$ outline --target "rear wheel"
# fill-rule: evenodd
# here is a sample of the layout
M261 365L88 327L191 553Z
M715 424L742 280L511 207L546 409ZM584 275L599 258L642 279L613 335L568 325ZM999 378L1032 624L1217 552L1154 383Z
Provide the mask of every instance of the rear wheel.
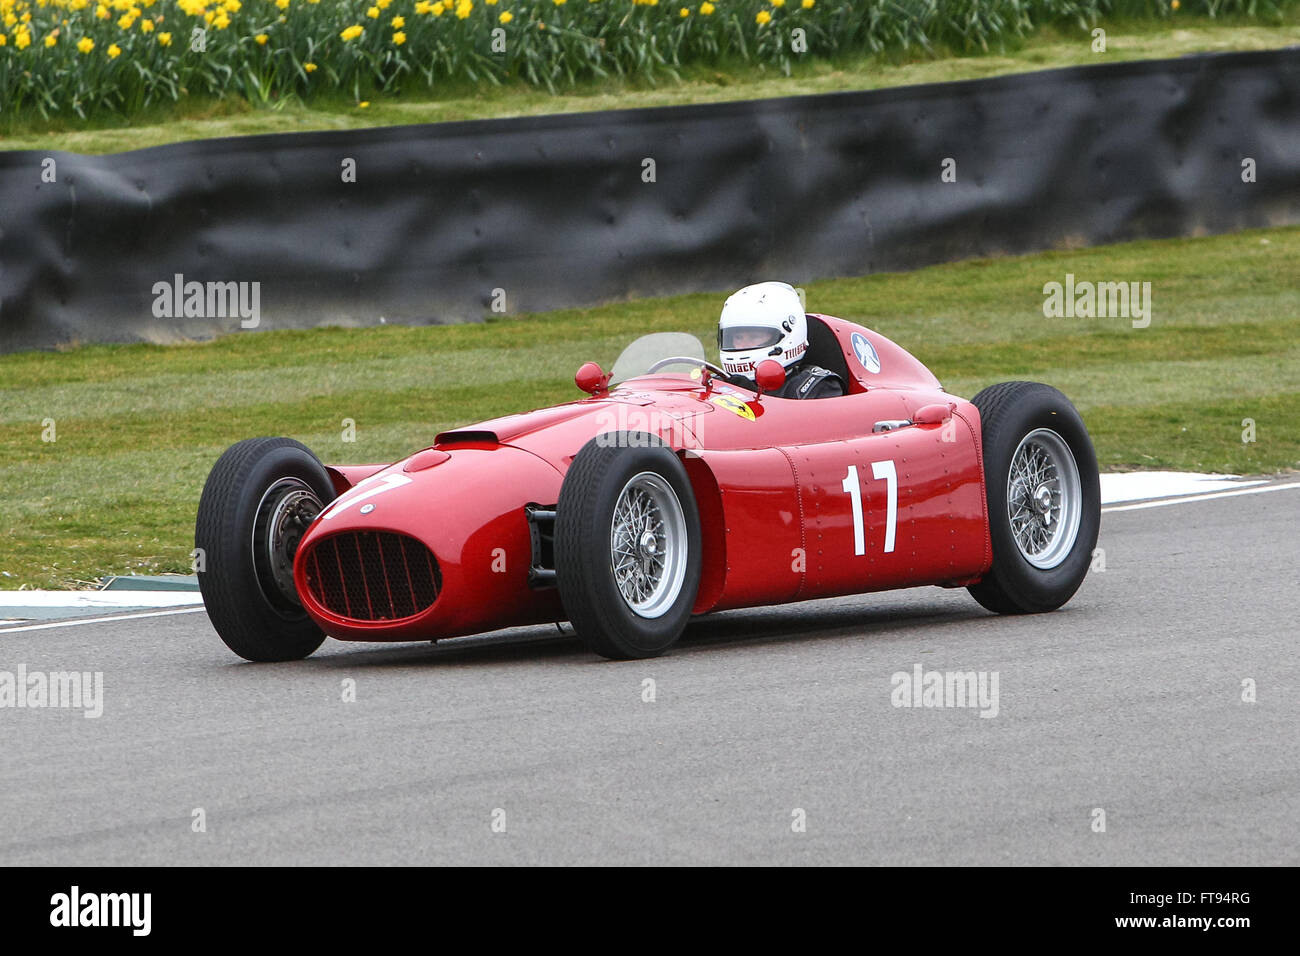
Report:
M309 525L334 496L333 485L323 465L306 446L287 438L260 438L238 442L217 460L204 486L197 514L195 540L201 555L198 574L201 593L212 624L228 648L249 661L285 661L305 658L320 646L325 636L303 610L294 585L293 562L297 547Z
M1072 598L1088 572L1100 525L1100 497L1098 468L1093 447L1078 411L1060 391L1039 383L1011 382L990 386L971 399L981 413L986 489L993 559L991 571L968 590L982 606L999 613L1033 613L1055 610Z
M679 639L689 618L698 588L701 569L701 537L698 513L686 472L677 456L655 437L639 432L593 438L576 456L563 482L556 510L555 553L557 584L565 611L585 644L594 652L613 659L645 658L660 655Z

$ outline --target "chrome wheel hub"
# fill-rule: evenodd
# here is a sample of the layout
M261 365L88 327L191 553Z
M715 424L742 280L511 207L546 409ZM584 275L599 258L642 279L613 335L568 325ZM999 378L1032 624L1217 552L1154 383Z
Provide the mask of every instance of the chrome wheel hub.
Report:
M288 602L293 605L300 605L293 577L294 556L307 529L323 509L322 502L306 483L296 478L285 478L275 482L264 494L259 504L254 526L252 548L259 581L271 603Z

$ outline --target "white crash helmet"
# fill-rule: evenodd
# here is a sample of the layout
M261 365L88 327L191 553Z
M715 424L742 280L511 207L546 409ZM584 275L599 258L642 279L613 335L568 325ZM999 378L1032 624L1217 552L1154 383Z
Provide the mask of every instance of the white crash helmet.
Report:
M752 377L758 364L765 359L773 359L787 368L801 360L808 350L808 326L802 302L793 287L784 282L768 281L747 286L731 295L725 302L720 315L718 342L722 366L726 372Z

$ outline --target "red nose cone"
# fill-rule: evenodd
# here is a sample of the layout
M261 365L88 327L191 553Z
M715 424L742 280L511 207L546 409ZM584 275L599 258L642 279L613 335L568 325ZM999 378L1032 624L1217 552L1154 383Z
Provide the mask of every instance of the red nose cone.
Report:
M778 391L784 384L786 379L785 370L781 364L772 359L766 359L759 363L755 371L755 381L762 391L767 392Z
M608 378L596 362L588 362L581 366L575 376L575 383L580 390L593 395L603 390L607 386Z

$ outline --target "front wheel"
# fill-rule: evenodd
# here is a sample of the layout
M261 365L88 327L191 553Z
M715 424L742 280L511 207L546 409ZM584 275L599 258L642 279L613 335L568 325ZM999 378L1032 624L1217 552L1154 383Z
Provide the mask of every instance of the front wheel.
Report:
M699 585L702 564L700 520L689 480L680 459L656 437L642 433L605 434L589 442L576 456L562 484L556 511L554 546L557 584L565 612L589 650L613 660L657 657L678 640L687 624Z
M330 477L317 457L303 445L288 438L259 438L238 442L221 455L207 478L199 504L195 534L200 588L211 623L228 647L246 660L261 662L297 660L307 657L320 646L325 636L303 610L294 585L293 564L298 545L311 522L335 496Z
M1009 382L988 387L971 400L981 413L986 490L993 559L991 571L968 590L983 607L999 613L1034 613L1055 610L1067 602L1079 588L1090 566L1100 526L1100 488L1095 452L1082 419L1067 398L1056 389L1039 383Z

